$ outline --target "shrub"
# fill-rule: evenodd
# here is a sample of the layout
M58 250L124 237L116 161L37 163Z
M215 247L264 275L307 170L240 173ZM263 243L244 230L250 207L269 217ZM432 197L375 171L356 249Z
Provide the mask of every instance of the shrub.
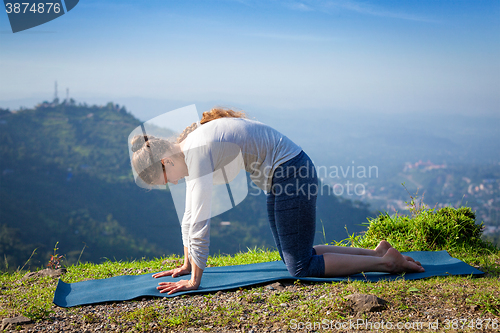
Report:
M492 244L480 238L484 227L483 223L475 224L475 213L468 207L453 208L448 206L438 210L430 209L424 209L411 217L396 214L391 216L387 213L381 214L375 218L369 219L368 228L364 235L349 238L352 245L357 247L374 248L382 240L386 240L400 251L436 251L441 250L464 251L473 251L479 253L486 253L497 250Z

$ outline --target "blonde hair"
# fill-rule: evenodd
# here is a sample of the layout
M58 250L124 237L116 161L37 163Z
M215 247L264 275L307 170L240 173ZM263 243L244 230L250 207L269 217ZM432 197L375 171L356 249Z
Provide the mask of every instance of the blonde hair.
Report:
M165 156L167 152L172 151L172 143L162 138L158 138L152 135L135 135L131 141L131 148L133 155L131 162L139 177L146 183L150 185L154 185L154 181L158 179L162 175L163 171L161 160Z
M209 111L203 112L201 122L200 120L200 125L204 124L216 119L223 118L246 118L245 112L241 111L235 111L231 109L227 108L219 107L214 107ZM189 126L181 133L177 139L177 143L181 142L192 132L198 127L198 123L194 123Z
M138 174L142 181L150 185L154 185L154 181L159 179L162 176L163 170L161 163L161 159L173 152L173 144L165 139L156 137L152 135L135 135L131 141L131 149L133 153L132 160L132 165ZM223 118L246 118L244 111L235 111L229 108L215 107L209 111L203 112L200 124L194 123L186 128L177 138L176 143L179 143L186 139L188 135L202 125L216 119Z

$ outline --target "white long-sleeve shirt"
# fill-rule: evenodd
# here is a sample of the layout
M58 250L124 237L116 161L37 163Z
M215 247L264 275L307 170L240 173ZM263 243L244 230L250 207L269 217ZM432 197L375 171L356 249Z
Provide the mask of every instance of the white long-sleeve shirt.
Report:
M220 183L221 178L227 183L243 168L250 173L250 178L258 187L267 192L271 189L273 172L279 165L298 155L302 149L288 138L276 130L264 124L253 120L238 118L220 118L202 125L188 135L184 142L183 151L189 174L186 178L186 197L185 210L181 224L182 230L183 243L188 249L190 257L199 268L204 269L208 258L209 248L210 223L212 199L212 188L214 183Z

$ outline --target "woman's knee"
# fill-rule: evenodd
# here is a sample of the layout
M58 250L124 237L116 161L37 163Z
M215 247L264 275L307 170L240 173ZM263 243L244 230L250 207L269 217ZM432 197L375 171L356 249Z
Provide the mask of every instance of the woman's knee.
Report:
M305 271L303 270L298 269L295 267L287 267L289 274L293 277L306 277L307 275Z
M303 277L312 276L309 268L310 268L310 265L308 264L306 265L287 265L287 269L291 276L294 277Z
M325 267L324 263L324 259L322 255L313 255L307 263L293 265L287 264L287 269L291 276L299 278L300 277L320 277L324 276Z

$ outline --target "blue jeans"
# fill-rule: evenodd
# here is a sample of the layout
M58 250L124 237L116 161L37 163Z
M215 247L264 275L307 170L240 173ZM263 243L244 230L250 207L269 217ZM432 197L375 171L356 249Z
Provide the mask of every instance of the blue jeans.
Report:
M318 190L318 180L314 165L306 153L302 151L299 155L282 164L274 171L271 190L267 196L267 207L271 230L281 257L291 275L297 277L324 277L325 265L323 255L316 255L313 244L315 234L316 202Z

